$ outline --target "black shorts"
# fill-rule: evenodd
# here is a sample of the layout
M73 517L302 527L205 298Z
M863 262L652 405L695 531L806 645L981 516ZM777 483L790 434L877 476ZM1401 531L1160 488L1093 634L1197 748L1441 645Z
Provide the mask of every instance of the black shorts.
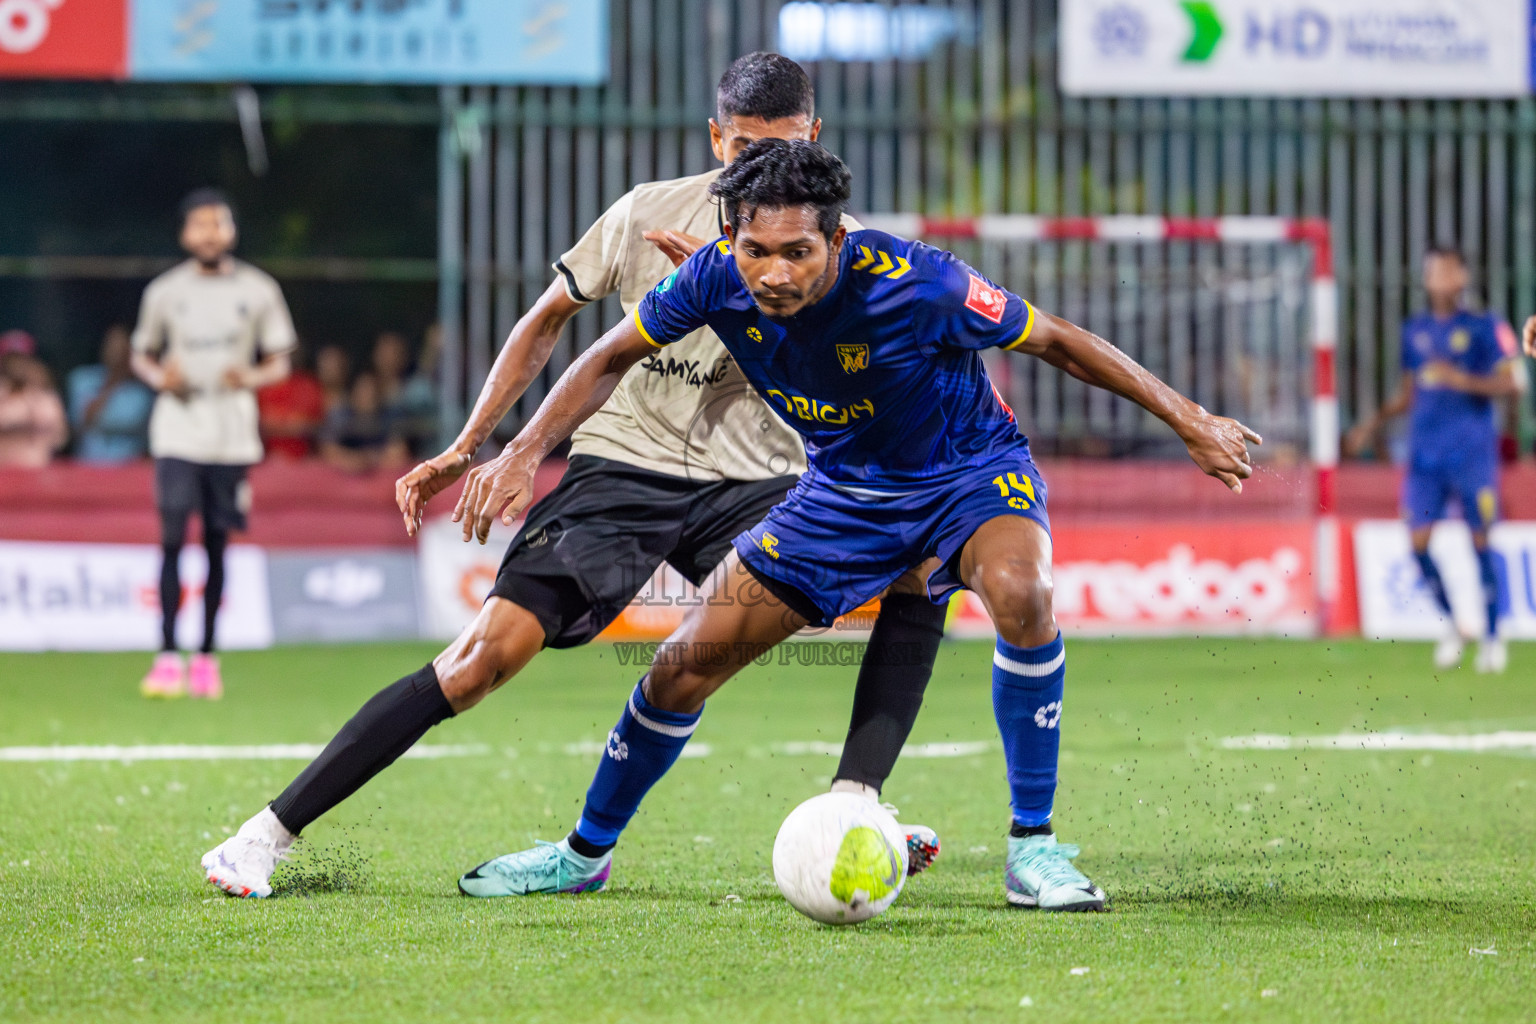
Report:
M547 647L564 648L585 644L608 626L644 587L663 560L697 586L732 548L732 537L760 521L799 479L793 475L758 481L695 482L592 456L576 455L556 488L529 509L523 528L510 544L490 593L530 610L544 627Z
M250 502L250 491L246 478L248 467L243 465L204 464L174 458L156 458L155 463L156 499L161 518L163 539L179 543L184 537L188 518L195 511L201 516L204 533L246 530Z

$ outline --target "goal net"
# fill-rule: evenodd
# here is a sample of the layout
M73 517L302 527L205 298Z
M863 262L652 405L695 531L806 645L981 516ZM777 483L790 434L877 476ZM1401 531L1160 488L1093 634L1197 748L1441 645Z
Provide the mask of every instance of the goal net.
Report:
M1168 475L1170 486L1150 493L1133 487L1116 489L1114 481L1137 474L1102 473L1109 485L1089 496L1076 487L1071 508L1115 517L1204 519L1251 515L1315 520L1311 562L1320 629L1328 622L1339 590L1338 539L1333 513L1333 475L1338 453L1338 418L1334 379L1336 295L1327 222L1264 217L1189 219L1131 216L1060 218L1008 215L946 221L910 215L860 215L864 225L948 248L994 280L1044 309L1100 334L1205 408L1237 418L1264 435L1264 445L1255 451L1261 478L1240 505L1222 501L1220 492L1187 486L1182 476ZM989 370L1038 455L1184 459L1183 445L1149 413L1041 362L990 356Z

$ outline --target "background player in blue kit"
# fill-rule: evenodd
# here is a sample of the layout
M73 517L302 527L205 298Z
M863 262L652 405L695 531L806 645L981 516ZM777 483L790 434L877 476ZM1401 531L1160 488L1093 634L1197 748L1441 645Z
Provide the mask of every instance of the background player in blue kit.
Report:
M1439 246L1425 255L1423 281L1430 309L1405 321L1402 330L1402 383L1396 395L1350 433L1347 447L1355 452L1379 440L1385 422L1409 411L1408 466L1400 506L1410 529L1413 552L1426 585L1447 621L1447 633L1436 646L1435 663L1440 668L1456 667L1462 659L1463 639L1455 624L1443 580L1428 549L1433 525L1445 517L1448 500L1456 497L1472 535L1486 606L1486 628L1474 665L1479 672L1503 672L1507 665L1507 650L1497 631L1500 605L1499 576L1487 533L1498 515L1498 435L1494 400L1523 392L1525 380L1513 330L1495 314L1471 312L1461 304L1469 276L1459 251Z
M707 593L633 692L609 739L577 826L564 840L487 861L460 879L463 892L482 896L592 890L608 877L612 848L645 794L675 761L698 723L705 698L747 663L806 624L822 624L881 593L912 565L937 557L927 588L935 598L964 585L979 594L998 630L992 689L1013 798L1005 890L1012 904L1062 910L1102 909L1105 894L1071 864L1077 848L1058 844L1051 829L1066 656L1051 608L1051 547L1045 489L1012 413L992 388L978 353L989 346L1027 352L1142 405L1176 430L1199 467L1237 491L1252 472L1245 442L1257 434L1180 396L1110 344L1000 289L948 253L873 230L845 233L838 219L849 197L849 171L816 143L761 140L744 151L711 188L722 201L728 236L698 251L568 370L530 423L496 460L470 472L455 515L482 538L496 516L510 521L529 501L534 471L553 446L603 402L627 370L648 354L707 323L779 415L805 437L810 468L790 495L757 526L737 536L734 551L709 579Z

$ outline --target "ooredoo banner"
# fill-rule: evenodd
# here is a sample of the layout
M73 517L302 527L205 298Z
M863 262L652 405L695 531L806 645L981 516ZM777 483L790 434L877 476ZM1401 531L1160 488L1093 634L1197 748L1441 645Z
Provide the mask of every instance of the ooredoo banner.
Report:
M158 546L0 541L0 650L155 650L160 642L159 577L161 558ZM267 647L273 642L265 551L254 546L234 545L226 553L226 576L218 638L221 648ZM187 546L179 560L183 594L177 622L178 643L191 650L201 643L206 556L199 546Z
M1076 95L1283 95L1470 97L1518 96L1530 87L1532 10L1525 0L1061 0L1060 82L1063 92Z
M1143 635L1224 634L1311 635L1318 633L1311 570L1311 526L1305 523L1229 523L1216 530L1207 522L1102 526L1066 526L1054 530L1054 610L1063 631L1078 635ZM968 591L958 594L949 632L959 636L993 636L993 625L980 601Z
M1367 638L1428 640L1443 637L1447 626L1428 592L1421 584L1422 573L1412 555L1409 532L1405 524L1392 520L1364 520L1354 527L1354 543L1362 632ZM1500 580L1504 635L1513 639L1536 639L1536 522L1497 523L1490 532L1490 542ZM1486 605L1469 532L1464 522L1453 520L1437 524L1431 536L1430 552L1445 583L1458 628L1466 635L1481 636L1486 627Z

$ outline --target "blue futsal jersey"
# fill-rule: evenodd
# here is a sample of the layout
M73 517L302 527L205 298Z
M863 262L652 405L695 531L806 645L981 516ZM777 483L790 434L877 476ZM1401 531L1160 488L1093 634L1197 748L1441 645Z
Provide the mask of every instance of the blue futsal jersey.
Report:
M840 254L839 276L828 296L792 317L775 319L759 311L739 273L725 238L702 248L635 307L634 318L646 340L661 348L706 324L719 336L744 373L777 414L805 438L810 465L832 485L852 491L903 492L946 480L1010 451L1028 451L1011 409L1001 400L982 365L979 349L1017 347L1028 338L1037 313L1029 303L988 281L948 252L876 231L850 232Z
M828 295L792 318L771 318L754 305L724 238L697 253L635 307L635 321L647 339L658 348L704 325L711 326L771 408L805 438L810 468L782 503L733 542L738 555L759 580L812 624L824 625L878 595L906 570L931 556L941 563L927 581L935 601L959 586L958 555L978 528L999 516L1022 516L1049 532L1045 488L1011 411L994 390L978 354L985 347L1017 348L1029 338L1038 314L1028 303L991 283L947 252L873 230L849 234L840 256L839 277Z
M1446 362L1464 372L1484 376L1492 373L1503 360L1513 357L1512 336L1502 339L1499 318L1462 310L1441 321L1427 312L1413 317L1404 324L1402 334L1402 367L1415 375L1409 437L1411 469L1418 471L1445 471L1469 463L1494 462L1498 437L1493 398L1468 394L1424 381L1426 367L1433 362Z

